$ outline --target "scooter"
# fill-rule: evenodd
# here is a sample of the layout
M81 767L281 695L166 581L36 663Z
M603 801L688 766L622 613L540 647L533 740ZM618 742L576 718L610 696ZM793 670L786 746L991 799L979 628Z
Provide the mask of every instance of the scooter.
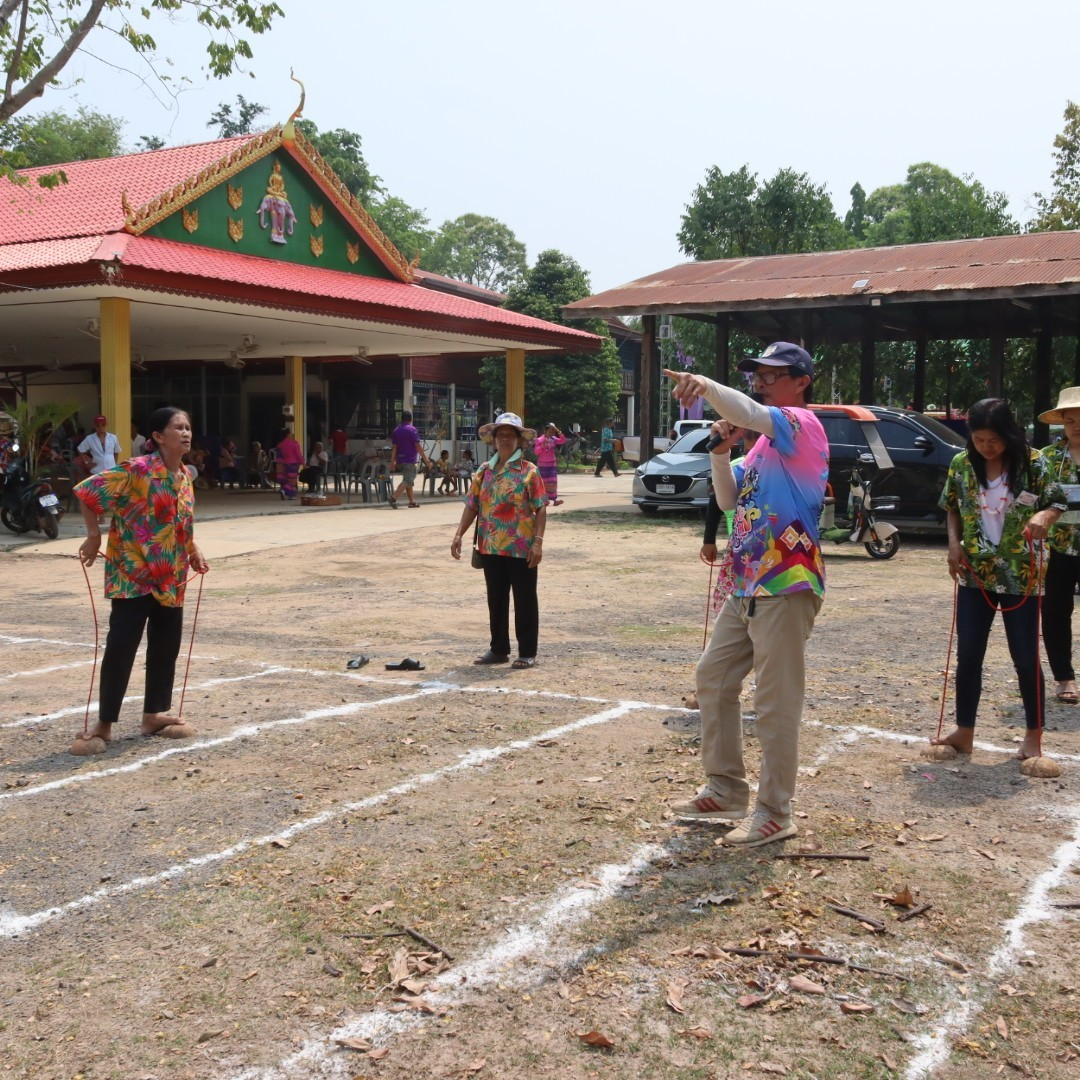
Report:
M22 534L31 531L42 531L48 539L55 539L59 534L59 521L61 514L58 498L48 483L34 480L30 473L27 460L17 456L20 445L16 442L11 448L15 455L3 472L0 494L0 522L13 533Z
M848 507L849 524L837 525L835 521L835 501L831 498L826 498L821 520L820 535L822 541L828 540L838 544L850 542L863 543L869 555L875 559L884 560L892 558L900 548L899 532L895 526L875 519L876 512L895 513L899 507L895 498L883 497L875 500L872 495L872 480L864 479L857 466L850 472L850 493Z

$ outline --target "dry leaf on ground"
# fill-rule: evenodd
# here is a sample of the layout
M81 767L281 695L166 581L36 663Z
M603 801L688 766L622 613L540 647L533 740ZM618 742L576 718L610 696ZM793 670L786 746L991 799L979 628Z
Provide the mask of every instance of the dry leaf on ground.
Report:
M667 988L666 1004L674 1011L681 1014L684 1012L682 1001L682 996L684 991L689 984L689 980L683 979L676 979L667 984Z
M812 994L822 994L826 993L825 989L822 985L811 980L801 975L795 975L790 978L789 985L792 990L798 992Z
M361 1038L339 1038L334 1041L340 1047L357 1051L366 1052L371 1050L371 1044L368 1040Z
M583 1033L578 1033L577 1038L588 1045L604 1049L613 1049L615 1045L613 1041L605 1035L598 1031L593 1030Z
M842 1013L851 1015L872 1013L874 1010L874 1005L863 1002L840 1002L840 1009Z
M702 1041L708 1040L712 1038L712 1033L708 1030L701 1027L680 1030L678 1034L682 1036L695 1038Z

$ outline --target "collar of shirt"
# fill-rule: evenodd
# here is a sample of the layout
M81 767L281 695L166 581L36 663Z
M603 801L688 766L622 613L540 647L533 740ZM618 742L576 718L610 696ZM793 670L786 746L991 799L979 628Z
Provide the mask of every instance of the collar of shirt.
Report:
M506 461L506 467L520 460L522 456L522 452L520 448ZM488 461L488 467L494 472L496 468L498 460L498 453L496 453Z

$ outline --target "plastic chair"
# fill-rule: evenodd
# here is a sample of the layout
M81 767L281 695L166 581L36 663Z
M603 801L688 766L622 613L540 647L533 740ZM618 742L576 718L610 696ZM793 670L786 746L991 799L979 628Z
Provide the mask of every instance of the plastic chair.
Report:
M394 488L392 475L386 462L379 462L374 472L373 483L377 500L382 501L388 501L392 495Z

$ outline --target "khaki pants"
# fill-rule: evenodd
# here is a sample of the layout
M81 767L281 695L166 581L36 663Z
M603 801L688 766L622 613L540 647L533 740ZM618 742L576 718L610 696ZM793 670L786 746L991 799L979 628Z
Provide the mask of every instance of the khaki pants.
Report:
M721 802L737 805L749 804L749 788L744 767L740 696L743 679L753 668L756 680L756 731L762 752L757 805L776 817L790 818L797 774L799 734L805 687L805 648L822 601L811 590L805 590L776 597L729 597L716 620L711 638L696 668L696 684L702 722L702 763Z

